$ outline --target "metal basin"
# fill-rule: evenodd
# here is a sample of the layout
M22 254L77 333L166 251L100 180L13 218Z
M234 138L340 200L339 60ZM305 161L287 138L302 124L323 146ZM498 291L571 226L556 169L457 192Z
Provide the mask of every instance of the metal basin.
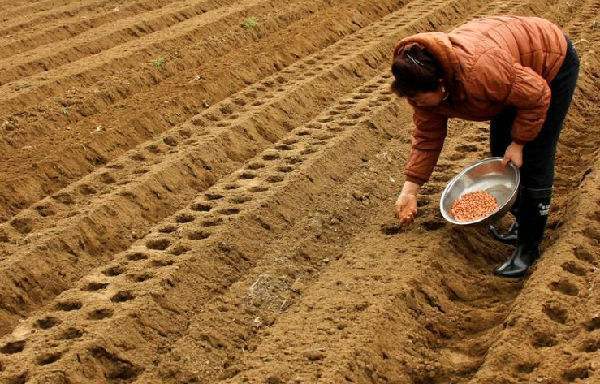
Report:
M500 218L509 211L516 199L520 180L519 168L511 163L506 167L502 165L502 158L495 157L485 159L468 166L451 180L442 193L440 201L440 209L443 216L448 222L459 225L468 225L492 222ZM477 191L484 191L489 193L495 197L499 207L496 211L485 217L472 221L458 221L453 218L450 210L454 201L462 196L463 194Z

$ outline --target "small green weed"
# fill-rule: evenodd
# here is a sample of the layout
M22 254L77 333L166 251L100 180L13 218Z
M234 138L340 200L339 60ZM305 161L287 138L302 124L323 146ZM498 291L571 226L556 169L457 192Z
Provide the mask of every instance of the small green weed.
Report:
M166 62L166 60L164 57L160 57L155 59L152 61L152 64L156 69L161 70L163 69Z
M256 17L248 17L242 22L241 26L246 29L253 29L257 27L258 25L258 21Z

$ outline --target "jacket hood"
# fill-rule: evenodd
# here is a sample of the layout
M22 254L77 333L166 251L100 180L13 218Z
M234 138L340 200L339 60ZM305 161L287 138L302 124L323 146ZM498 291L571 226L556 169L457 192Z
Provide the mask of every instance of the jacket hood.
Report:
M442 67L444 72L444 79L447 83L449 85L453 83L459 61L455 53L449 38L447 34L442 32L426 32L413 35L402 39L397 45L394 51L394 57L396 57L405 46L415 43L422 45L429 52L434 55Z

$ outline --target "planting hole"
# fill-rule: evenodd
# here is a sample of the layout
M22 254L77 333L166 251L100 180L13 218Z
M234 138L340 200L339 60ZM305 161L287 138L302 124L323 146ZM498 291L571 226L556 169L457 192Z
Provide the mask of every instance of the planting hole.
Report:
M317 152L317 148L313 147L309 147L304 149L300 152L301 155L305 155L310 154L316 152Z
M217 226L222 224L222 220L217 218L218 219L213 219L204 221L202 224L203 227L212 227Z
M4 354L13 354L17 353L22 352L25 346L25 340L21 340L19 341L11 342L7 343L1 347L0 346L0 351Z
M268 187L262 186L255 186L248 189L251 192L264 192L268 190Z
M45 217L51 216L55 214L55 211L48 205L40 205L35 207L36 210L40 216Z
M600 315L597 315L593 317L588 321L585 324L586 329L591 332L592 331L596 331L594 330L600 329Z
M151 263L153 267L162 267L169 266L174 264L174 260L168 259L155 259L157 260L153 260Z
M110 300L113 302L118 303L133 300L135 297L131 291L120 291L114 295Z
M263 159L268 161L273 160L279 159L280 155L276 153L268 153L264 155L263 154Z
M145 273L136 274L129 276L134 282L139 282L137 283L143 282L155 276L150 272L143 272Z
M160 238L162 239L156 239L148 240L146 243L146 247L150 249L157 250L165 250L170 244L170 240L165 238Z
M57 338L62 339L67 339L67 340L80 338L83 334L83 332L77 328L69 327Z
M102 271L102 273L107 276L117 276L123 273L124 272L124 268L121 266L114 266Z
M210 233L203 231L193 231L188 234L188 239L193 240L202 240L207 239L210 235Z
M175 220L176 220L177 223L186 223L191 222L195 220L195 217L191 214L186 213L182 213L177 216Z
M227 208L217 211L220 213L226 215L234 215L239 213L240 211L240 209L236 208Z
M207 212L211 210L212 208L212 206L208 204L204 203L194 203L191 207L192 210L196 211Z
M243 196L236 196L231 198L230 201L235 204L241 204L251 200L252 199L251 197L242 195Z
M191 137L192 135L191 131L190 131L186 129L183 129L178 132L181 137L186 139Z
M585 276L587 272L585 268L581 265L574 261L567 261L562 264L562 269L572 274L579 276Z
M277 144L279 145L275 145L275 148L279 150L283 150L287 151L288 150L292 150L293 148L294 147L288 144Z
M56 304L56 308L63 311L72 311L81 309L82 305L82 303L78 301L68 301L60 302Z
M562 376L565 379L569 382L573 382L578 379L583 380L589 378L589 374L590 372L589 368L584 366L585 367L578 367L570 368L564 371Z
M581 347L581 351L591 353L595 352L599 350L600 350L600 340L592 339L588 339L583 342Z
M183 245L176 245L168 252L173 255L178 256L187 252L191 250L191 248L187 246Z
M141 252L135 252L127 255L127 259L131 261L137 261L144 260L148 258L148 256Z
M561 278L558 282L554 282L550 284L551 290L560 292L565 295L572 296L577 296L579 292L579 288L575 284L564 278Z
M110 173L106 172L100 175L100 181L103 183L107 184L111 184L115 182L116 181L112 175Z
M239 185L235 184L228 184L223 188L226 190L233 190L239 188Z
M90 282L82 289L85 291L96 291L104 289L110 284L108 283L94 282Z
M177 145L177 141L174 137L170 136L166 136L163 140L164 143L170 146L175 146Z
M445 227L445 222L437 220L430 220L422 223L422 225L426 231L435 231Z
M168 225L166 225L158 229L158 232L166 234L171 233L177 230L177 226L170 224Z
M281 175L270 175L266 180L270 183L277 183L283 181L284 177Z
M251 170L257 170L263 168L264 168L265 165L262 163L258 162L255 162L248 164L247 168Z
M224 196L220 194L216 193L206 193L205 195L207 199L212 201L222 199Z
M568 318L568 314L567 310L561 307L560 305L552 303L546 303L543 307L543 312L552 320L561 324L565 324Z
M381 227L381 231L384 235L391 236L396 235L402 232L402 227L398 224L383 224Z
M40 329L46 330L51 328L61 323L61 322L58 318L50 316L46 316L46 317L36 320L35 326Z
M154 154L157 154L161 152L160 147L158 145L154 144L149 144L151 145L146 146L146 149L150 152Z
M556 339L553 335L546 333L538 333L534 335L533 344L533 346L539 348L551 347L557 344L557 340Z
M291 156L286 159L286 161L290 164L295 164L299 163L303 161L303 158L299 156Z
M100 320L111 317L113 314L113 310L108 308L100 308L102 309L98 309L94 310L88 314L87 318L91 320Z
M48 365L53 363L59 360L62 355L62 353L56 352L52 353L49 353L41 355L43 356L38 357L37 361L38 365Z
M135 153L130 156L131 159L136 161L140 161L140 162L145 160L146 158L142 155L144 154L139 153Z

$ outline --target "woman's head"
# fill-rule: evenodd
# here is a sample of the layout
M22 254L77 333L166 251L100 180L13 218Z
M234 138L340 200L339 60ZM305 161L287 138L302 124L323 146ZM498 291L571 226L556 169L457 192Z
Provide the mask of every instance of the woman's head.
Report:
M414 43L400 48L396 53L391 69L395 79L392 85L392 89L399 97L407 97L415 104L419 106L434 106L440 104L445 96L442 85L444 72L441 66L433 55L428 52L425 48L418 44Z

